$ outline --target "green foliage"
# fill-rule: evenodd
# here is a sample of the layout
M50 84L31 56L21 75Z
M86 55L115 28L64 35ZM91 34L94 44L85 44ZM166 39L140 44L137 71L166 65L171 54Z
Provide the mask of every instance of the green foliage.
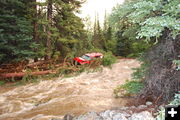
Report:
M5 81L0 81L0 86L4 85L5 83Z
M143 89L144 85L144 83L137 81L127 81L124 85L120 85L118 86L114 89L114 93L116 97L121 97L130 96L138 93Z
M99 19L98 16L96 16L94 25L94 29L92 39L92 43L95 48L99 49L106 50L106 48L105 43L106 45L105 40L105 36L103 35L103 31L100 25Z
M167 16L156 16L158 17L153 17L146 19L143 23L139 24L142 26L140 31L138 31L138 35L137 38L141 38L144 37L148 38L153 37L160 37L162 35L162 31L164 31L164 28L168 28L173 31L173 36L176 36L180 30L179 24L180 26L180 21L173 17Z
M47 39L50 39L50 43L51 49L50 53L52 57L56 59L61 56L63 58L70 54L77 54L80 50L85 49L84 46L86 38L85 30L83 28L84 26L82 22L81 18L76 15L78 13L82 3L83 3L83 0L73 0L63 1L53 0L53 10L52 21L47 20L47 10L48 2L37 2L34 0L29 1L19 0L4 0L0 2L0 8L1 6L0 15L0 63L4 62L8 62L25 60L31 58L41 58L46 56L48 47L47 46ZM48 33L48 32L50 32L50 37ZM36 34L36 39L35 37Z
M176 70L180 70L180 60L174 60L173 63L177 65L177 66Z
M4 1L0 1L0 8L1 6L0 15L0 63L4 62L8 62L24 60L25 59L32 58L34 54L33 50L32 41L32 29L31 22L26 18L26 14L27 12L25 8L26 7L24 3L20 0L11 0L13 1L6 0L2 0Z
M135 68L133 69L134 71L132 75L133 79L133 80L142 81L144 80L145 76L146 75L148 71L149 65L145 60L144 62L144 58L139 59L141 62L141 66L139 68Z
M158 112L158 114L156 118L156 120L165 120L165 108L161 108ZM174 100L170 102L169 106L170 105L180 105L180 92L177 94L175 94Z
M113 10L109 18L109 22L110 24L113 28L114 29L117 41L117 53L118 55L127 56L138 56L139 53L142 53L149 49L153 44L158 42L158 38L162 35L163 31L167 28L171 30L171 33L174 38L179 34L180 29L179 24L180 26L180 21L179 17L180 13L179 7L180 1L178 0L165 1L161 0L135 0L131 1L127 1L122 5L117 5ZM141 45L142 49L138 49ZM139 42L141 41L146 41L144 42Z
M142 82L134 81L130 81L126 83L127 84L122 85L122 88L128 91L128 93L137 94L135 93L141 92L139 91L143 88L144 84Z
M111 52L107 52L106 54L105 52L102 62L103 66L109 66L116 62L116 57L112 55L112 53Z
M86 36L83 23L82 22L81 18L80 18L75 14L79 12L79 7L81 6L82 2L83 1L73 0L68 0L68 2L66 1L56 1L54 2L55 6L55 10L56 8L58 15L57 13L54 17L55 24L52 25L53 28L51 29L53 41L54 51L59 51L61 56L64 57L71 55L75 55L81 50L86 49L82 46L87 43L84 43L84 38L86 41Z

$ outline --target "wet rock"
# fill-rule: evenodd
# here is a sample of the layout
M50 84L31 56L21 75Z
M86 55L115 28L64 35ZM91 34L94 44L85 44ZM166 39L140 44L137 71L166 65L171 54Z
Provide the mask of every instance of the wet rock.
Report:
M53 120L61 120L63 119L55 118L50 119Z
M64 116L63 120L73 120L73 116L68 114Z
M125 107L121 108L121 110L127 110L128 108L129 107Z
M128 120L125 116L124 114L119 113L117 114L114 116L113 115L113 120Z
M129 107L132 108L133 108L133 109L137 107L133 106Z
M146 108L148 106L144 105L141 105L137 107L141 109L142 108Z
M82 115L78 117L73 118L73 120L105 120L103 118L96 113L94 112L89 112L89 113Z
M148 102L150 101L146 102L146 104L147 106L152 105L152 102Z
M111 118L110 117L110 112L112 111L108 110L107 111L100 113L100 117L101 115L103 119Z
M153 117L149 112L145 111L142 112L133 114L128 120L155 120L155 118L153 118Z
M110 118L113 118L114 115L117 114L115 111L111 111L109 114Z

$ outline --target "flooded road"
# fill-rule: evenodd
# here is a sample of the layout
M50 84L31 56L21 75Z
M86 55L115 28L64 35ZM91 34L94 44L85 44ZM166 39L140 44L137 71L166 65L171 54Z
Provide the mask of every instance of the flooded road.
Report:
M112 65L112 69L105 68L101 71L90 73L84 72L77 76L69 78L58 78L54 80L41 81L40 83L32 84L27 85L5 90L1 86L2 91L0 93L0 120L25 120L23 119L32 120L47 120L50 118L62 118L66 114L72 114L77 115L85 113L85 112L94 111L98 112L106 109L110 109L116 107L124 106L127 102L127 99L119 98L121 99L115 99L113 95L113 90L117 85L124 84L126 80L131 78L132 69L140 66L139 61L132 59L121 59L116 63Z

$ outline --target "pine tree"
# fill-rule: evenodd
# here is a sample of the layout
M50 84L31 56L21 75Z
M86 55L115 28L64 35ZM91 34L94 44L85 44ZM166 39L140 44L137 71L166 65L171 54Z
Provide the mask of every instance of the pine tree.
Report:
M32 28L30 20L28 20L26 16L28 12L27 13L26 4L25 5L24 1L18 0L10 0L12 1L6 0L2 0L4 1L0 1L0 5L1 9L0 10L0 62L7 62L18 61L30 58L34 55L32 48Z
M104 50L106 50L105 43L105 41L102 29L101 28L98 14L96 14L95 19L94 28L93 43L93 44L95 47L96 48Z
M75 54L76 54L81 50L86 48L83 48L83 40L85 37L84 25L83 24L81 18L77 17L75 13L78 13L82 3L82 1L76 0L64 0L62 1L55 1L55 8L57 13L54 17L54 23L53 27L57 29L56 30L54 34L59 34L55 41L56 44L55 45L57 51L59 51L62 56L63 57Z
M104 23L104 27L103 25L104 29L103 28L104 35L107 31L108 27L107 18L107 13L105 9Z

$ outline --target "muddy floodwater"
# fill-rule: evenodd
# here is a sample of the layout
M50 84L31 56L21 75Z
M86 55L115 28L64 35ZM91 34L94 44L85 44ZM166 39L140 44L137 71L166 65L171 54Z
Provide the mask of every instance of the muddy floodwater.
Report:
M126 80L131 78L131 73L133 72L132 68L136 68L140 65L138 61L133 59L120 59L117 63L113 64L111 69L109 68L105 68L101 71L90 73L84 72L77 76L68 78L58 78L54 80L45 80L35 84L29 84L24 86L20 86L11 88L0 87L0 120L23 120L25 119L30 120L34 119L35 120L48 120L48 118L61 118L66 114L72 114L77 115L85 113L85 112L94 111L98 112L107 109L123 106L127 103L127 99L123 98L118 99L114 98L113 90L117 85L124 84Z

